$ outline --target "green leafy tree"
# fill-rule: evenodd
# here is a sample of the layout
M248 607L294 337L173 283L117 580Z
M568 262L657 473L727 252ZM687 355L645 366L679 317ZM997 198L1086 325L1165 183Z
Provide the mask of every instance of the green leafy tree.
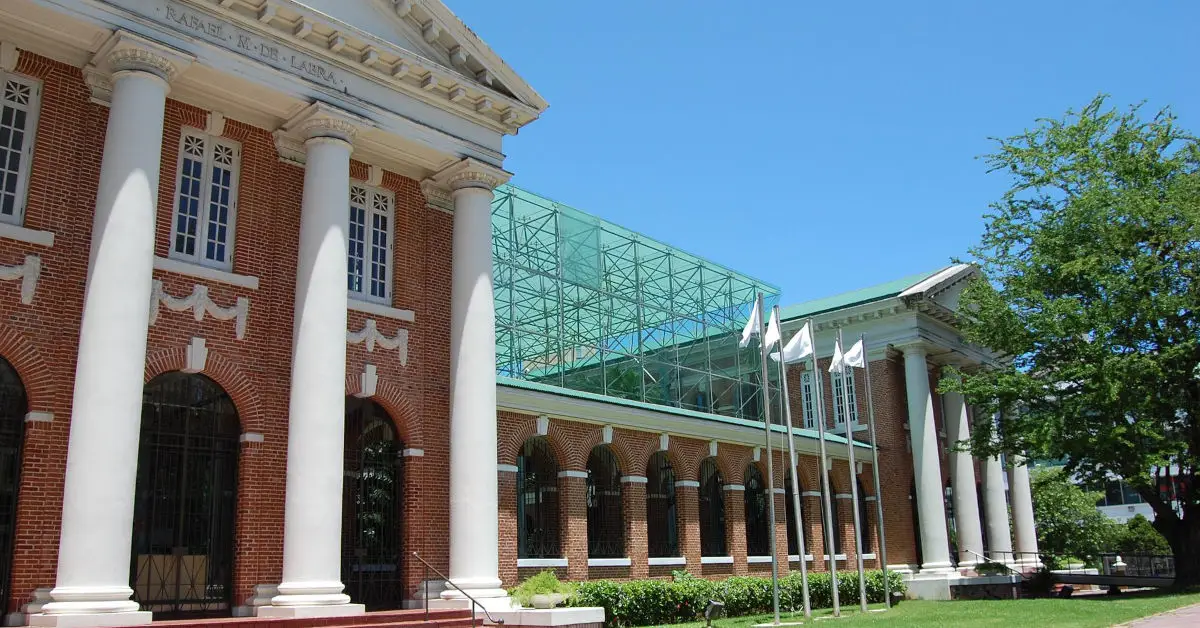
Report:
M961 391L983 410L978 417L1001 411L1002 421L976 424L971 449L981 456L1002 453L1066 460L1066 471L1092 484L1113 473L1132 485L1155 511L1155 526L1172 545L1179 585L1196 584L1200 573L1200 501L1194 478L1200 442L1200 329L1197 319L1200 292L1200 149L1195 138L1180 128L1169 109L1145 120L1139 107L1114 111L1101 97L1061 119L1041 120L1023 134L999 140L997 150L984 158L992 170L1010 175L1013 185L991 208L981 243L971 250L986 278L968 284L961 300L965 338L1011 358L1009 366L961 374L963 379L946 378L943 387ZM1177 506L1157 488L1169 481L1179 485Z
M1142 515L1139 514L1127 521L1117 544L1121 554L1126 556L1136 554L1167 554L1171 552L1170 545L1162 535L1155 529L1150 521Z
M1062 468L1036 469L1031 476L1031 486L1039 549L1051 555L1068 556L1094 563L1100 554L1114 549L1115 541L1121 537L1123 527L1111 520L1097 509L1096 504L1103 495L1098 492L1087 492L1071 480Z

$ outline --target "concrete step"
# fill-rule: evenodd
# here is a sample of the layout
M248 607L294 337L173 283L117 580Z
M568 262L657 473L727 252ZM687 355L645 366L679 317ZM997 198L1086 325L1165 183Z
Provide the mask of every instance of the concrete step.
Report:
M362 615L331 617L294 618L240 617L160 621L153 622L156 628L325 628L447 628L471 625L471 614L469 610L430 610L427 617L423 609L368 612Z

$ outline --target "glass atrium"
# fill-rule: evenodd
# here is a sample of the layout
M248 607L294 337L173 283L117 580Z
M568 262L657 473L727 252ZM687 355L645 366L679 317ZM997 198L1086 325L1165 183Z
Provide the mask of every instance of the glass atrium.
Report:
M778 288L585 213L508 184L497 189L492 214L497 334L497 371L502 384L509 378L640 402L752 420L762 420L758 342L739 350L738 340L758 292L764 293L767 309L778 302ZM778 422L777 369L768 369L774 422Z

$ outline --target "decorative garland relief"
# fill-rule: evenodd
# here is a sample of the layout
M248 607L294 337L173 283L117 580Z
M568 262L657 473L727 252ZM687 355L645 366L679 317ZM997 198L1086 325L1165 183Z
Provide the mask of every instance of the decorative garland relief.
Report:
M21 303L25 305L31 305L34 296L41 269L40 257L36 255L26 255L23 264L14 266L0 266L0 280L21 280Z
M367 352L373 352L376 345L389 350L397 350L400 363L404 366L407 366L409 332L405 329L398 329L395 336L389 337L379 332L375 319L366 319L362 330L355 332L347 331L347 343L352 344L365 343Z
M216 319L225 321L236 319L236 338L240 340L244 339L250 302L248 297L238 297L235 305L228 308L219 307L209 296L208 287L201 284L195 284L191 295L184 298L176 298L166 293L161 280L154 280L151 299L149 325L155 325L158 316L160 303L169 309L178 312L192 310L196 322L202 322L206 313Z

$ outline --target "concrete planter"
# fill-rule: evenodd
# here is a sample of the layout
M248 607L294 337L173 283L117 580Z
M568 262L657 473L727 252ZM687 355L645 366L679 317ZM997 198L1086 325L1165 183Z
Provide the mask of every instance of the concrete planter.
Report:
M555 593L549 594L536 594L530 597L530 602L535 609L549 609L554 608L563 602L566 598L565 594Z

